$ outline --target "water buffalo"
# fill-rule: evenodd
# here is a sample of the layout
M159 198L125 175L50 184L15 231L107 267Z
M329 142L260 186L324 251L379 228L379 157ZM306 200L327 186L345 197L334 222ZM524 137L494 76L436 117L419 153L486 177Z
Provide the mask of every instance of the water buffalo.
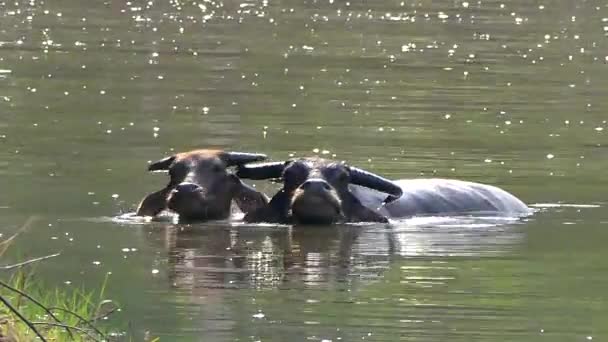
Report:
M319 158L303 158L290 161L240 166L236 172L239 177L247 179L271 179L282 178L283 186L267 205L245 215L245 221L250 222L298 223L311 224L329 224L337 222L388 222L387 217L368 207L364 206L356 196L350 191L349 184L353 184L380 192L387 193L382 201L391 201L402 195L402 189L390 181L381 177L360 169L341 163Z
M158 171L169 170L170 180L167 186L160 190L147 195L140 203L136 212L137 216L155 216L167 208L178 214L180 221L198 221L224 219L229 217L230 213L231 203L233 199L244 214L266 205L268 201L267 197L244 183L235 175L227 171L227 167L239 166L252 162L266 160L266 155L258 154L201 149L176 154L150 164L148 171Z
M390 181L381 177L345 164L318 158L304 158L283 162L245 165L238 168L237 176L247 179L282 179L283 186L267 205L247 214L244 220L252 222L309 223L359 222L387 222L389 218L401 218L419 215L440 214L489 213L507 215L520 215L529 213L529 208L520 200L503 190L490 185L447 179L418 179Z

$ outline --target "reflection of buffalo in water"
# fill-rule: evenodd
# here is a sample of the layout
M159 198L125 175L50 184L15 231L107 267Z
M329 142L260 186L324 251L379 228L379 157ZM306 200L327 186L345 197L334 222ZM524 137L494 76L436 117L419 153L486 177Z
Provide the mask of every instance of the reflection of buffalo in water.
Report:
M277 288L324 287L342 283L355 283L359 280L374 280L396 260L419 260L426 257L436 258L461 256L468 257L494 256L508 250L514 245L520 244L525 235L518 227L520 220L495 217L476 218L472 217L450 218L430 217L395 223L391 228L381 225L353 225L273 227L259 226L161 225L162 235L155 238L163 241L167 255L169 280L176 288L193 290L200 289L195 295L209 296L223 293L220 289L241 288Z
M145 225L146 229L152 228L156 231L146 237L165 242L161 274L166 274L166 278L156 278L172 287L169 291L182 316L194 320L193 326L202 331L207 340L235 340L244 331L253 336L258 328L276 329L279 324L299 324L318 314L307 310L325 310L332 305L328 315L340 315L341 311L353 308L349 301L368 301L372 307L389 303L395 308L419 301L430 306L420 307L416 303L409 308L426 317L429 310L439 310L442 318L446 306L432 308L434 304L443 304L447 283L452 282L451 288L461 289L462 283L458 269L469 270L485 257L494 258L520 244L525 235L524 231L508 223L520 220L488 222L486 226L475 228L484 223L473 218L450 220L426 217L413 219L414 223L399 222L389 227L383 224L278 227L239 225L232 226L212 224L194 225ZM383 283L390 283L400 289L397 293L376 290L384 288ZM383 302L373 302L370 297L391 297ZM310 326L304 324L304 330L309 331ZM408 303L401 303L401 298L406 298ZM453 310L461 313L461 306ZM439 285L435 291L428 289ZM363 312L371 306L363 306Z
M265 205L267 201L266 196L240 181L238 177L228 172L227 167L242 165L251 162L264 160L266 156L262 154L255 154L214 150L195 150L174 155L152 163L149 167L149 171L168 171L170 176L169 184L164 188L148 195L142 200L137 210L137 216L155 216L165 209L170 209L179 215L180 220L195 220L199 221L208 220L224 219L229 217L231 205L233 200L244 213Z
M203 228L192 226L165 226L165 245L168 250L169 271L171 283L178 288L227 288L248 287L275 288L290 283L314 286L336 281L345 281L350 271L352 250L361 227L350 227L346 226L316 229L293 227L270 228L241 226L236 228L207 226Z
M490 213L505 215L520 215L530 213L529 208L520 200L503 190L490 185L446 179L421 179L390 181L374 174L339 163L318 158L304 158L285 162L245 165L239 167L237 174L240 178L253 179L282 179L283 186L271 200L269 204L247 214L245 220L251 222L310 223L358 222L386 222L388 218L401 218L419 215L439 214ZM389 193L389 197L380 192Z

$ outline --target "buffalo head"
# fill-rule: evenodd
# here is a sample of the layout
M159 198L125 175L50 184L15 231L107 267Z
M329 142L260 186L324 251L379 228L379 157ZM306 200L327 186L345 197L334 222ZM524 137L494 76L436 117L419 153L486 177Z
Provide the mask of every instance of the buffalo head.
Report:
M148 171L169 171L170 181L166 187L145 197L141 202L137 210L137 216L154 216L167 208L177 213L181 220L205 220L224 219L229 217L231 203L233 199L241 210L246 213L267 204L266 196L240 181L237 176L228 172L228 168L266 159L266 155L203 149L179 153L152 163L148 166Z
M283 187L271 200L269 204L245 215L245 220L251 222L267 222L317 224L328 224L338 222L388 222L387 218L364 206L350 191L349 184L357 185L373 189L390 195L385 202L391 201L401 196L402 192L401 188L384 178L366 171L338 162L317 158L303 158L281 162L247 165L239 166L237 173L239 177L247 179L282 179Z

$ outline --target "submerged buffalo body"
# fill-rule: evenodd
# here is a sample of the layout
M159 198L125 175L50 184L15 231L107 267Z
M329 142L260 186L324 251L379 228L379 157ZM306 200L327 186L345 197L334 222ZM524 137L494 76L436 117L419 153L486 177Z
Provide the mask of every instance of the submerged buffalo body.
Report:
M325 224L339 222L388 222L388 218L401 218L419 215L442 214L487 213L506 215L523 215L530 212L529 208L521 201L506 191L490 185L447 179L418 179L390 181L372 173L337 162L316 158L303 158L284 162L244 165L239 167L237 174L240 178L259 179L282 179L283 186L268 204L247 214L244 219L249 222L318 223Z
M155 216L164 210L168 209L178 214L181 221L198 221L222 219L229 218L231 211L231 204L233 200L241 210L246 213L266 205L268 201L267 197L241 181L237 176L229 172L228 168L232 166L241 166L247 163L265 160L266 156L262 154L257 154L200 149L176 154L160 160L149 165L149 171L168 171L170 178L169 183L162 189L146 196L139 205L135 215L142 216Z
M513 195L495 186L478 183L449 179L433 178L429 179L405 179L392 181L402 189L403 193L401 197L389 203L383 203L387 195L358 186L351 186L350 190L366 207L373 208L381 215L391 218L401 218L422 215L437 215L477 213L481 214L485 213L509 216L521 216L529 214L531 211L526 204Z

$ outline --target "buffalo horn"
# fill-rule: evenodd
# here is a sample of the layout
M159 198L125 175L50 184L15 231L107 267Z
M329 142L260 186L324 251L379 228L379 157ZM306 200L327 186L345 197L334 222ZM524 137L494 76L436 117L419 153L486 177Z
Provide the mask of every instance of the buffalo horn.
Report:
M241 165L253 162L267 160L267 156L263 154L250 153L238 152L225 152L222 154L222 158L227 165L228 166Z
M177 156L173 155L154 162L148 166L148 171L153 171L168 170L171 165Z
M258 180L271 179L280 178L285 167L285 162L270 162L268 163L263 163L251 165L243 165L239 166L236 175L241 178L247 179Z
M391 181L387 179L364 170L353 167L350 167L351 183L362 186L382 192L387 193L398 198L403 194L402 189ZM387 199L389 203L391 201Z

